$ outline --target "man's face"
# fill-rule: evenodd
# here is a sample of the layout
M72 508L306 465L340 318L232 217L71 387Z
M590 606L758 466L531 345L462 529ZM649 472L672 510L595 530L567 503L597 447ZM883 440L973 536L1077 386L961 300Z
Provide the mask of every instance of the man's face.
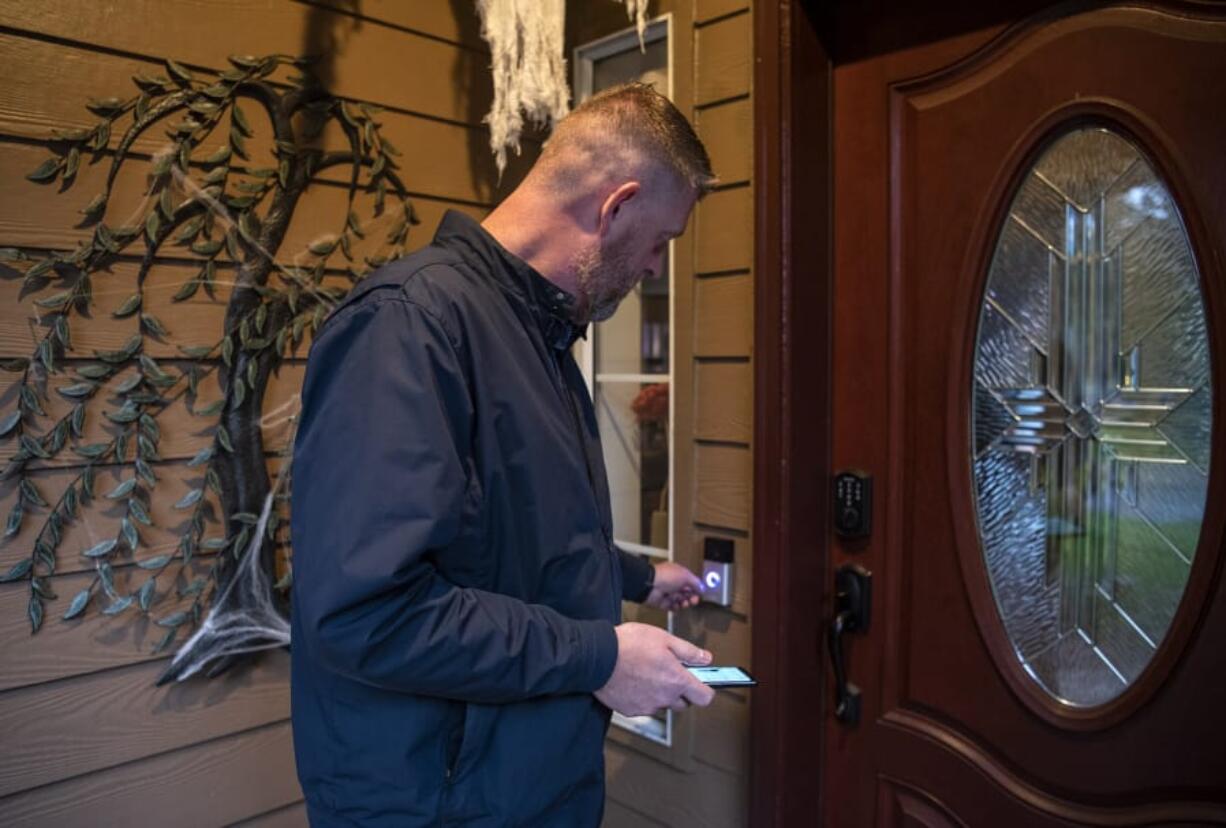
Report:
M623 299L645 278L656 278L663 272L669 241L683 233L695 200L691 193L681 193L639 210L623 226L577 256L575 267L581 299L586 299L587 316L590 321L604 321L612 316Z

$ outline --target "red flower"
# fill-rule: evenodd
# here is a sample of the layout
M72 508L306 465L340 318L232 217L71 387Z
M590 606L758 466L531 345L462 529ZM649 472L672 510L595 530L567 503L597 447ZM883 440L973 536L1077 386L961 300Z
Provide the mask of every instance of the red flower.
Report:
M631 404L631 408L640 424L652 422L667 422L669 410L669 387L667 383L655 383L643 387Z

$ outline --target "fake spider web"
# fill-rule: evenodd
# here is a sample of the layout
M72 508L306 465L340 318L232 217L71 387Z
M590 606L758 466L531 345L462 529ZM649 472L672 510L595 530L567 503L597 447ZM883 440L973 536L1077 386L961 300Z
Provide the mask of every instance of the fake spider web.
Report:
M566 77L564 53L565 0L476 0L482 23L482 36L490 46L494 93L491 110L484 120L490 126L490 145L500 177L505 170L508 148L520 153L520 137L526 120L538 127L550 127L568 113L570 92ZM636 28L642 46L647 23L647 0L613 0L623 3Z

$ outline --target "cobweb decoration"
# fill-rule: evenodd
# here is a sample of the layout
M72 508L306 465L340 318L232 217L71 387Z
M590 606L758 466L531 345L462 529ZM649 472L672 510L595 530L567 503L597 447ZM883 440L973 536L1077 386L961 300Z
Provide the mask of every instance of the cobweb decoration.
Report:
M647 24L647 12L648 0L614 0L614 2L624 2L630 20L635 24L641 50L645 51L645 35Z
M290 645L290 623L275 606L273 587L260 560L265 533L275 498L288 475L282 471L275 487L267 495L257 524L234 576L215 600L197 631L176 653L169 667L158 681L159 685L171 680L184 681L206 666L236 655Z
M569 109L569 93L563 55L565 12L564 0L478 0L477 5L482 21L482 35L490 46L494 86L494 98L491 110L484 120L490 125L490 144L500 176L506 168L507 148L513 148L518 155L525 117L537 126L548 126L565 116Z
M520 153L520 139L525 117L538 127L550 127L569 112L569 89L566 77L564 52L565 0L476 0L482 23L482 36L490 46L495 98L485 121L490 127L490 142L500 178L505 169L508 147ZM645 49L648 0L613 0L625 5L629 18L635 23L641 49Z

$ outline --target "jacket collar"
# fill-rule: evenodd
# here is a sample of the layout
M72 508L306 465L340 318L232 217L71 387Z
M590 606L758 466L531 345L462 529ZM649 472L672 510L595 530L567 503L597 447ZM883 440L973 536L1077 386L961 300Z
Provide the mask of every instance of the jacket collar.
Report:
M574 296L555 285L524 261L508 251L472 217L454 210L447 210L434 236L434 243L455 251L469 265L490 276L505 290L525 303L540 327L545 340L556 350L568 350L579 337L586 337L587 326L580 326L571 321L571 314L576 300Z

